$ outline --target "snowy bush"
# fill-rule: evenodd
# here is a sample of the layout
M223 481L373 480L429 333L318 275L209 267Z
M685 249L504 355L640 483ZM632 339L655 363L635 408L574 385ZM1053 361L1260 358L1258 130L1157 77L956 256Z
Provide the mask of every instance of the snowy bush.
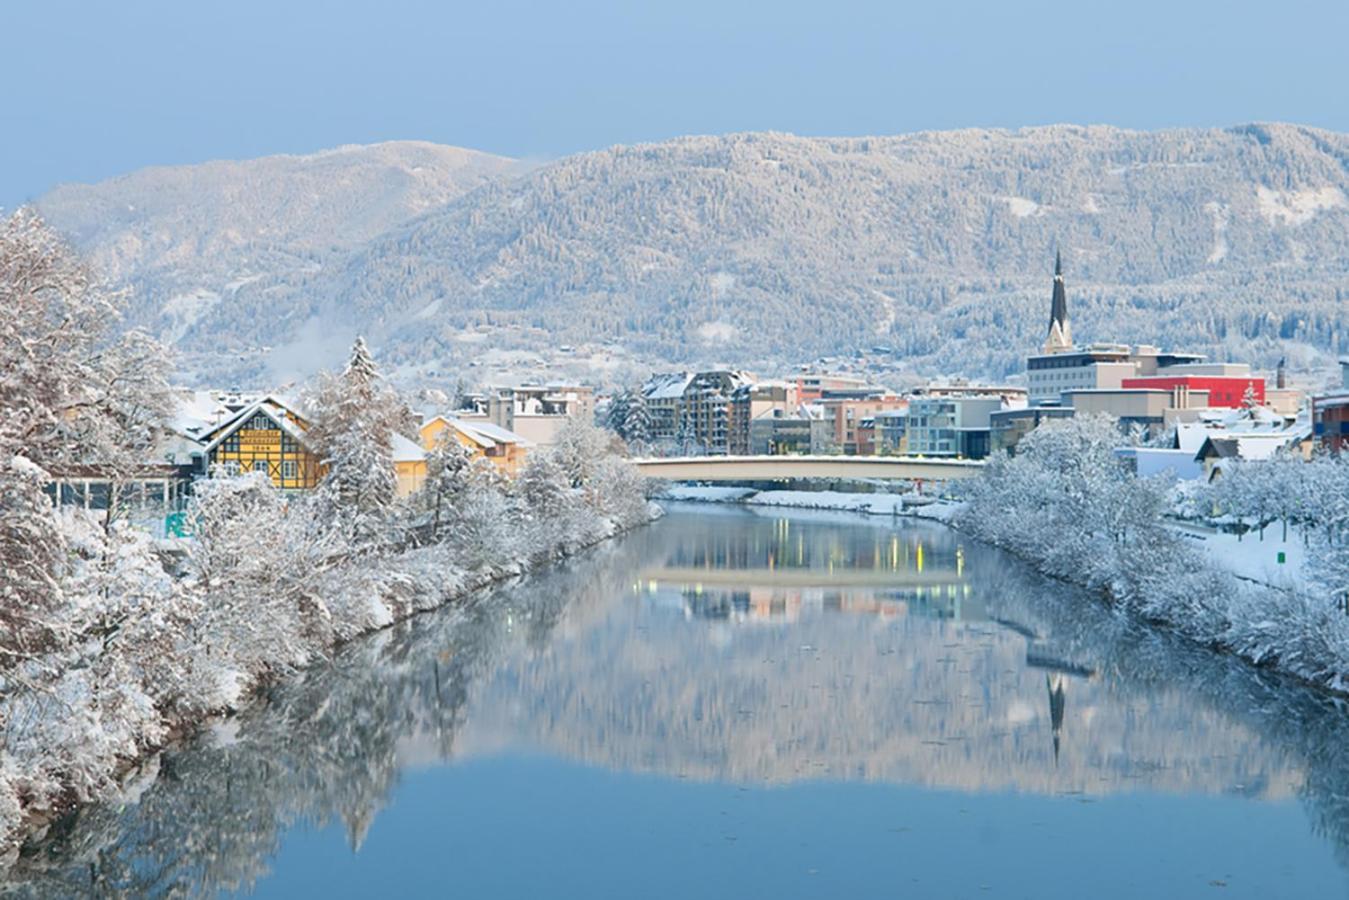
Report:
M1349 587L1349 559L1344 541L1346 464L1322 459L1310 466L1291 456L1233 466L1197 502L1262 527L1279 519L1303 522L1316 528L1311 583L1286 590L1245 582L1206 563L1170 529L1162 516L1175 505L1161 482L1132 477L1122 469L1112 451L1118 439L1114 423L1106 417L1081 417L1047 423L1024 438L1015 457L993 457L983 477L966 488L967 505L958 520L961 528L1035 563L1045 573L1086 586L1148 619L1168 624L1195 641L1228 649L1257 664L1273 665L1305 679L1341 690L1349 688L1349 616L1337 601Z

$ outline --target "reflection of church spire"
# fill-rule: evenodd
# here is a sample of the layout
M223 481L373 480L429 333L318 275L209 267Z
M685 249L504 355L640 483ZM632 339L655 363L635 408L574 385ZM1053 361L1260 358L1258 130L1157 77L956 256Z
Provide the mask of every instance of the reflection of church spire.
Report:
M1048 689L1054 757L1056 766L1059 758L1061 734L1065 708L1065 678L1061 675L1056 673L1052 675L1046 674L1046 684Z

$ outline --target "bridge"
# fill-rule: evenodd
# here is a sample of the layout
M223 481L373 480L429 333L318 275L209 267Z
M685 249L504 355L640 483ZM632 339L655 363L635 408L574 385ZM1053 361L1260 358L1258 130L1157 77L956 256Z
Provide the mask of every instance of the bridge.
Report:
M908 481L945 481L974 477L984 466L983 461L912 457L786 455L765 455L761 456L717 456L633 459L633 464L647 477L678 481L703 481L748 482L814 478L903 480Z

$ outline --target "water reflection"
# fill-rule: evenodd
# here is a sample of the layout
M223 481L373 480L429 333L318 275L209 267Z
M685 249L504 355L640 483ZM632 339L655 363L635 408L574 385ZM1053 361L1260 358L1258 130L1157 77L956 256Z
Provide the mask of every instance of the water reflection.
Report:
M160 756L127 804L87 809L23 858L8 890L25 895L172 895L245 888L262 874L285 833L298 823L343 822L352 845L358 847L405 769L523 747L607 768L740 783L782 783L823 778L1088 796L1140 790L1301 798L1317 830L1349 861L1349 722L1340 703L1146 629L939 527L918 523L698 510L681 513L549 576L512 585L465 608L421 617L345 649L327 666L303 673L275 689L264 704L220 726L190 747Z

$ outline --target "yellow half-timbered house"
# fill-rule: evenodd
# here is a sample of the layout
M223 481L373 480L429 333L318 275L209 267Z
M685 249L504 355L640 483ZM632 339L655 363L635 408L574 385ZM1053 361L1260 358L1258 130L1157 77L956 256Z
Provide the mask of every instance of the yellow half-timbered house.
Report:
M315 488L325 472L320 460L311 450L304 436L309 424L299 413L279 399L269 396L250 404L203 436L204 447L201 452L204 475L220 467L235 473L254 471L266 474L274 486L284 490L307 490Z

